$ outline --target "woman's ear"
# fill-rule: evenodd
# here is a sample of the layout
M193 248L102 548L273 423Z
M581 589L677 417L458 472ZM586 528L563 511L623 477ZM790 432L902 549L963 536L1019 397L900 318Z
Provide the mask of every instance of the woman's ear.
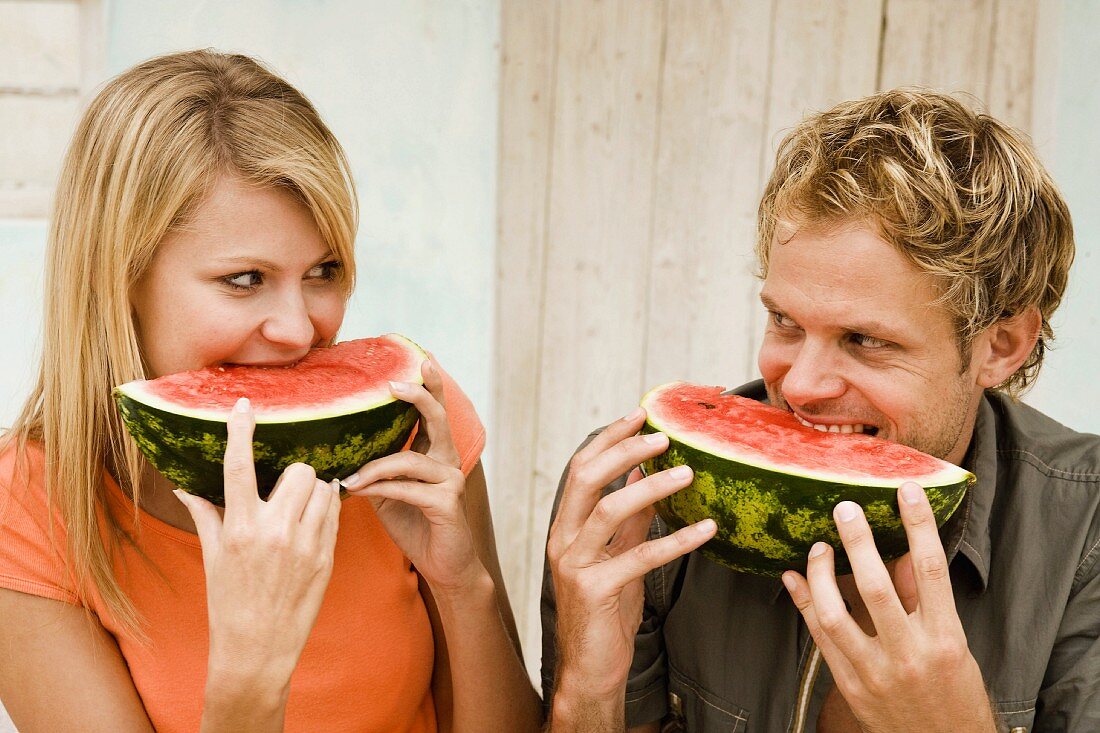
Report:
M975 355L980 355L981 363L972 365L975 370L978 385L984 388L990 388L1001 384L1010 378L1026 361L1032 352L1040 334L1042 320L1037 307L1031 307L1017 315L999 320L992 325L979 337L984 343L985 348L980 351L975 350Z

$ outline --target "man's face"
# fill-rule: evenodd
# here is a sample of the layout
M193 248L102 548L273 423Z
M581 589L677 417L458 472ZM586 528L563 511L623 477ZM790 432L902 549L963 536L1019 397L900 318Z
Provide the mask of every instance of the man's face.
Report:
M794 412L803 422L835 432L862 432L907 445L956 464L961 463L969 444L981 390L968 363L963 370L950 317L942 306L935 304L937 292L933 282L865 224L855 223L827 229L802 228L788 241L771 245L769 271L760 296L770 318L758 362L772 404Z

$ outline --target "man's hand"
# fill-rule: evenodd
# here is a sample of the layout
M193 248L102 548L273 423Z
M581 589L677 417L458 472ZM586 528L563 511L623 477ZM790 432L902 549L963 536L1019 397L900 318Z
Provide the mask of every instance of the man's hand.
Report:
M838 530L852 566L855 584L876 634L868 636L847 610L835 575L832 547L818 542L810 551L806 578L792 571L782 578L831 670L837 686L863 730L869 733L908 731L955 733L992 733L995 723L980 671L970 651L954 603L947 562L927 496L919 486L909 481L899 489L899 505L911 552L898 563L893 579L877 552L869 526L858 504L842 501L833 511Z
M654 514L653 503L690 484L693 472L684 466L643 477L635 468L626 487L601 499L602 488L643 461L667 450L668 438L662 434L637 435L646 414L640 409L609 426L572 459L558 512L548 537L547 552L556 593L558 611L557 634L560 653L551 730L586 731L622 731L625 687L634 648L634 637L641 621L644 575L701 545L716 532L713 520L705 520L659 539L645 541Z

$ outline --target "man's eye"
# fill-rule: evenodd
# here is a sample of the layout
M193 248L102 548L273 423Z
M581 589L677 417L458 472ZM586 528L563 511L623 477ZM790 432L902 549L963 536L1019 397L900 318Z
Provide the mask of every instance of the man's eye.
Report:
M851 341L861 347L869 349L879 349L888 346L889 342L867 335L858 333L854 333L850 335Z
M242 290L252 290L262 284L262 275L257 271L250 271L229 276L223 279L224 282L234 288Z
M775 311L771 311L770 314L772 321L775 325L781 328L791 328L797 325L793 320L781 313Z

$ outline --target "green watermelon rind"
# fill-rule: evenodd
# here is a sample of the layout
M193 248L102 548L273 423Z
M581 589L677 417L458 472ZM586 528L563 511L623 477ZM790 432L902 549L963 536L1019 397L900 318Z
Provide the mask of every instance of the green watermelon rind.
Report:
M369 461L398 451L406 444L419 417L418 411L410 403L395 400L363 411L318 419L277 423L256 423L253 439L253 451L259 495L266 499L282 470L298 461L312 466L321 480L343 479ZM217 505L224 506L223 463L227 440L226 421L207 420L176 414L141 403L117 388L114 395L124 422L140 451L163 475L180 489L207 499Z
M702 546L699 551L710 560L738 572L777 577L787 570L806 571L808 551L816 541L828 542L836 552L836 574L851 573L851 567L835 527L832 512L837 503L847 500L860 504L867 518L879 553L886 563L907 553L908 543L898 508L896 491L904 479L889 487L840 482L769 469L708 453L677 439L667 428L669 450L643 464L648 474L685 464L695 471L692 484L657 503L657 512L673 531L709 517L714 519L718 528L716 536ZM955 512L976 477L960 468L957 482L924 486L939 527ZM658 432L657 428L647 420L642 433Z

